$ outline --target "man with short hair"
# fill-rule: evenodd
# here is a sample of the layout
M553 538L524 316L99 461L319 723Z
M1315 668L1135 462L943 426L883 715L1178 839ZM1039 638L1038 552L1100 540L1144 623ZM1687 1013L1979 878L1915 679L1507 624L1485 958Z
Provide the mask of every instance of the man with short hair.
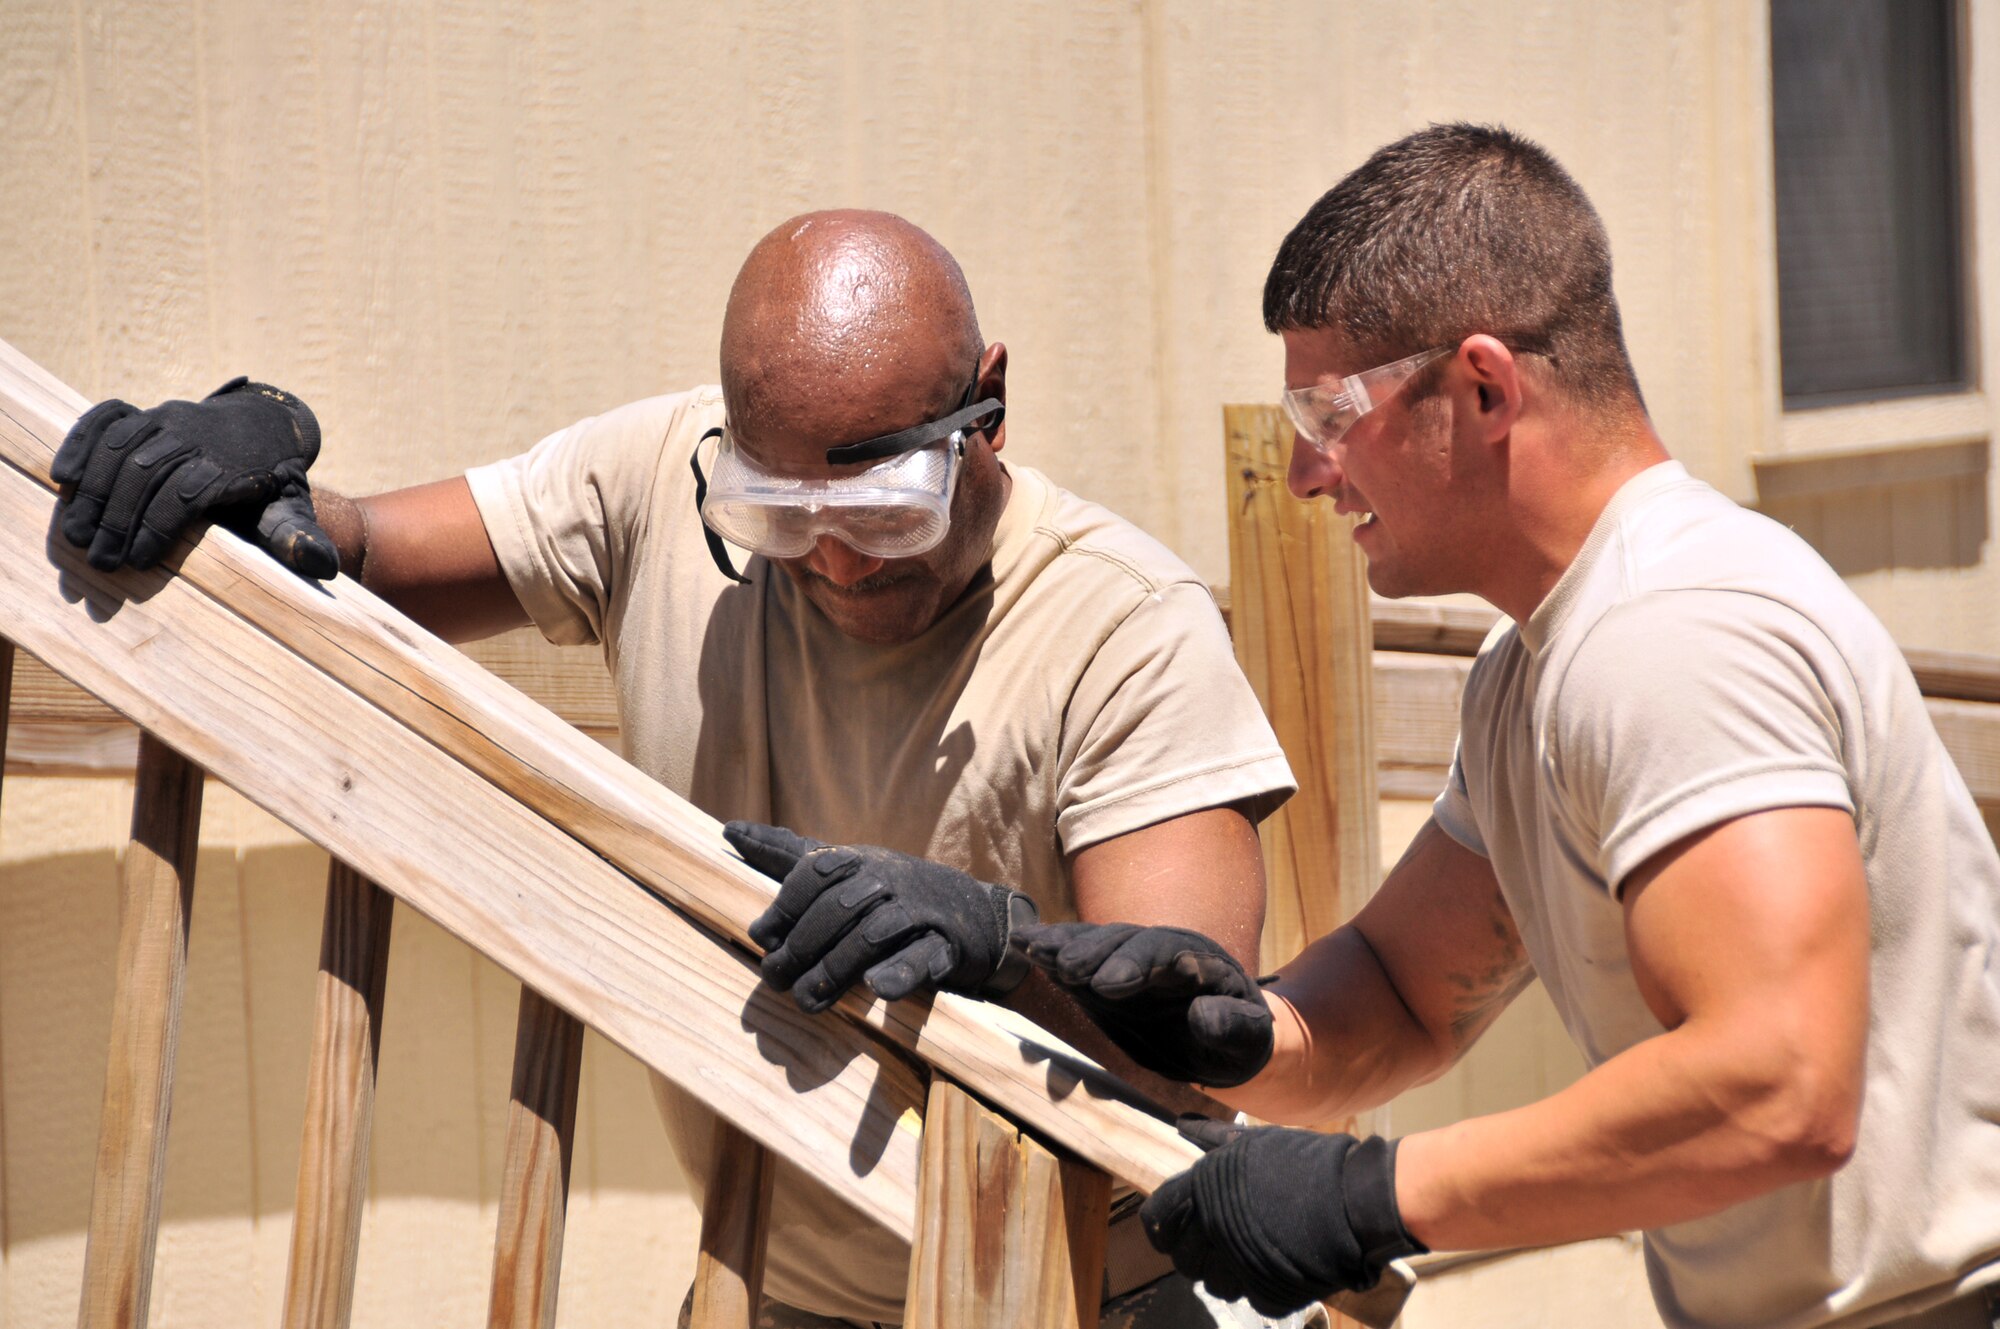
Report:
M302 572L345 571L447 638L463 641L532 622L552 641L601 645L616 682L625 755L713 816L785 823L811 835L922 853L955 865L949 890L877 878L867 853L829 854L776 828L733 822L730 835L751 861L781 877L795 867L871 905L870 926L842 948L787 967L819 922L765 961L765 974L817 1010L858 980L889 998L938 986L999 996L1117 1062L1115 1050L1007 944L1028 919L1135 917L1203 929L1245 959L1255 953L1265 899L1255 823L1292 791L1289 768L1238 667L1210 591L1181 561L1133 527L1026 467L1003 465L1006 347L984 342L960 267L930 235L885 213L830 212L788 220L758 243L735 281L721 333L721 385L637 402L555 433L526 454L457 478L356 501L321 492L316 513L303 481L319 432L304 404L275 389L239 381L208 402L141 410L105 402L81 421L55 463L67 497L61 529L101 566L157 559L191 520L232 517ZM788 1327L899 1321L909 1253L898 1240L782 1162L777 1174L761 1323ZM714 1126L701 1105L657 1081L663 1114L698 1198ZM1164 1326L1215 1323L1184 1285L1142 1294L1116 1323ZM1201 879L1162 883L1158 863L1204 862ZM1139 1276L1114 1266L1116 1292Z
M1216 1087L1220 1098L1266 1121L1323 1124L1375 1106L1446 1071L1531 978L1541 978L1591 1068L1577 1083L1535 1104L1393 1141L1209 1122L1188 1129L1213 1151L1146 1202L1147 1233L1183 1273L1272 1313L1375 1280L1388 1260L1416 1252L1548 1245L1640 1229L1658 1308L1670 1326L1990 1325L2000 1278L2000 861L1891 636L1803 541L1689 476L1654 435L1623 345L1605 231L1581 190L1543 150L1503 130L1446 124L1386 146L1316 203L1281 245L1265 290L1266 325L1285 341L1294 493L1354 514L1373 589L1388 596L1473 591L1514 619L1488 641L1467 679L1457 757L1431 819L1364 909L1261 987L1210 939L1162 926L1054 924L1024 932L1028 953L1142 1063Z

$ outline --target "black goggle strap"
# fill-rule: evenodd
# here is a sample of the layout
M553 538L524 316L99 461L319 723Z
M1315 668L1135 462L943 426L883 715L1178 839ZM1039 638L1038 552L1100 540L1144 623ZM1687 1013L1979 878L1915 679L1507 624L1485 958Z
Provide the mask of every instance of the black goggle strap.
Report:
M829 464L842 465L877 460L913 451L939 442L989 416L981 428L996 428L1004 419L1005 405L997 398L987 398L966 406L942 418L871 439L829 449L825 456Z
M695 502L708 550L717 569L728 579L739 584L749 584L749 579L736 570L722 538L700 517L707 493L707 482L699 460L700 449L712 438L720 440L725 432L719 427L713 427L702 434L689 459L695 480Z

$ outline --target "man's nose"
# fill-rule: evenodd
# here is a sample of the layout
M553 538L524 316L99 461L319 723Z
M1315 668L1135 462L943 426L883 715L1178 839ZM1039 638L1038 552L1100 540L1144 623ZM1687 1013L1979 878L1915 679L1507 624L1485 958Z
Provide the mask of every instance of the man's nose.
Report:
M844 587L850 586L872 575L885 565L885 560L861 553L835 536L823 534L817 537L813 548L807 558L807 564L815 572L837 585Z
M1328 495L1336 491L1345 477L1331 450L1323 450L1295 432L1287 479L1289 489L1295 498L1307 500Z

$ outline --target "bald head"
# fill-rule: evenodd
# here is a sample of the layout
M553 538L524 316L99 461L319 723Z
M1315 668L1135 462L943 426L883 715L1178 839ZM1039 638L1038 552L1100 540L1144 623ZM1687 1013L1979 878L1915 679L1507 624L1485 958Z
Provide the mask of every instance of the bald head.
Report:
M735 278L720 339L722 386L733 423L746 433L788 432L807 421L829 447L916 423L951 409L969 382L983 347L968 287L958 263L932 236L900 217L881 212L835 211L803 214L780 225L757 244Z

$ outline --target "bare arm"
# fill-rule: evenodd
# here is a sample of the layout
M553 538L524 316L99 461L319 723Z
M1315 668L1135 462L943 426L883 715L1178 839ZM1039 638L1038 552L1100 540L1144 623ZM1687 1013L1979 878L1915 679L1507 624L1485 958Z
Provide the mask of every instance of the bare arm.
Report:
M1274 1051L1270 1066L1251 1083L1219 1093L1228 1103L1269 1121L1315 1126L1378 1105L1410 1086L1433 1079L1454 1063L1533 977L1527 958L1488 861L1456 843L1433 822L1427 822L1376 894L1353 921L1311 945L1281 971L1281 979L1266 991L1274 1016Z
M453 642L471 641L525 625L529 620L502 572L468 483L461 476L356 500L318 487L313 493L319 519L339 550L341 570L441 637Z
M1184 927L1205 933L1225 946L1248 970L1255 971L1265 903L1263 860L1255 828L1240 810L1225 806L1189 814L1084 848L1068 860L1080 918L1086 922L1127 922ZM1070 998L1037 969L1006 1002L1165 1105L1186 1110L1208 1110L1213 1106L1196 1091L1140 1068L1113 1045Z
M1836 808L1794 808L1743 816L1668 848L1633 876L1624 893L1627 942L1639 991L1667 1032L1639 1043L1541 1103L1406 1138L1398 1153L1397 1192L1406 1227L1434 1250L1554 1243L1691 1220L1779 1187L1835 1172L1852 1150L1862 1096L1868 1001L1869 899L1850 817Z

